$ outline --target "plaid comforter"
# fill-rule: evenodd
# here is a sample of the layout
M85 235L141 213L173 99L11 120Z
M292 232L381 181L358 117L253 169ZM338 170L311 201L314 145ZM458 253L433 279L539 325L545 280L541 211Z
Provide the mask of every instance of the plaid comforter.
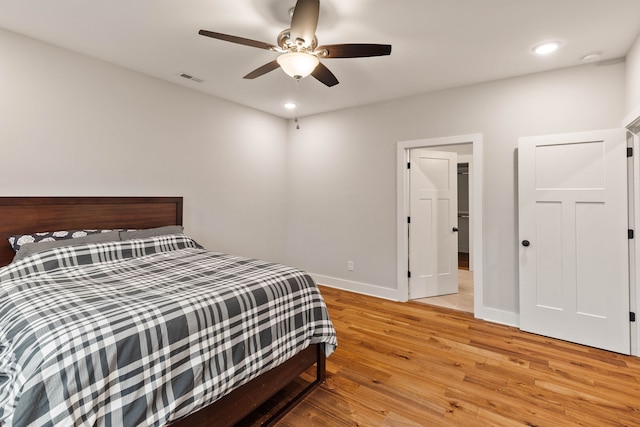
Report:
M327 355L334 350L337 340L322 298L310 277L295 269L272 263L206 251L185 235L174 235L146 239L58 248L30 256L0 269L0 422L3 427L35 425L64 425L111 426L164 425L211 403L245 382L278 365L313 343L324 343Z

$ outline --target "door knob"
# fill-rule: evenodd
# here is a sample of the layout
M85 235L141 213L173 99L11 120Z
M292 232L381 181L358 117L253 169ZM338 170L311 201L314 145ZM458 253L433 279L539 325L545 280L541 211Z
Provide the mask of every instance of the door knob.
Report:
M453 232L457 232L460 230L456 227L453 227L452 230Z
M523 239L522 244L524 247L528 247L530 246L530 242L528 240L524 240Z

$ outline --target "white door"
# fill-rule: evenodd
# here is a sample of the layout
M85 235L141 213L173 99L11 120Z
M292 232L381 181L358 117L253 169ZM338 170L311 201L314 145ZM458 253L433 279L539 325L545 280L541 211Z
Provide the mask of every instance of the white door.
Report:
M627 217L627 169L625 132L621 129L523 138L519 141L519 188L520 326L522 330L622 353L629 354L630 346Z
M410 190L409 257L409 298L414 299L454 293L458 293L457 245L457 153L441 152L422 149L412 149L410 153Z

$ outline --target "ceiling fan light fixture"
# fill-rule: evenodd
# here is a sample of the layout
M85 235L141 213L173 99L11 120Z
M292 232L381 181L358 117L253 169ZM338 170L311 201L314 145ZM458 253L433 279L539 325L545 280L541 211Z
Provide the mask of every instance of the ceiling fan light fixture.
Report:
M339 83L338 79L324 64L320 63L320 58L359 58L391 55L391 45L361 43L335 44L318 46L316 31L320 14L320 0L296 0L295 6L292 13L290 28L281 31L277 37L277 45L231 35L201 29L198 34L224 41L281 53L279 57L246 74L243 78L251 80L273 71L278 68L282 68L285 73L298 81L310 75L327 87L333 87Z
M299 79L309 76L319 64L319 60L317 56L308 53L298 52L291 52L280 55L276 60L285 73L294 78Z

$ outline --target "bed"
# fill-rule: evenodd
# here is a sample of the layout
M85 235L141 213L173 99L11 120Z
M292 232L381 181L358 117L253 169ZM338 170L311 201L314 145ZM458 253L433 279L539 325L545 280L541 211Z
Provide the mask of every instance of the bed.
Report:
M172 277L198 277L198 286L214 286L201 284L203 275L212 275L211 283L221 280L235 281L230 271L246 270L250 273L242 287L253 290L249 297L234 287L217 285L227 295L233 294L234 301L257 299L256 295L273 294L280 301L294 298L283 292L291 287L296 293L309 294L316 304L320 299L321 304L304 310L287 320L279 318L291 309L273 311L247 305L254 318L278 317L277 325L267 328L263 326L255 336L246 336L248 332L237 332L234 344L211 344L216 340L199 341L201 348L197 353L188 338L165 338L178 333L173 330L189 329L194 320L184 321L186 315L174 316L182 320L157 335L174 344L168 358L175 359L175 355L198 353L198 359L206 368L197 370L197 374L183 374L195 363L184 356L184 365L172 363L177 369L153 372L155 380L143 387L116 378L121 371L119 363L114 361L117 373L108 371L109 366L104 357L90 356L100 360L87 371L97 377L95 390L84 391L82 402L71 409L49 408L49 414L25 415L20 419L47 425L53 413L76 410L74 423L97 425L120 425L117 416L122 416L122 411L112 410L116 398L105 394L101 388L106 384L110 390L135 390L135 402L145 401L154 415L150 419L136 418L128 411L124 423L139 424L144 419L144 424L182 426L232 426L304 372L314 367L316 379L267 420L266 424L273 424L325 379L325 356L335 348L337 341L322 299L313 282L307 275L285 266L207 251L187 236L177 234L117 242L93 243L67 248L52 249L27 257L0 270L0 328L5 315L5 330L0 329L0 376L0 398L8 402L20 401L6 396L16 391L2 383L14 373L7 367L17 340L2 342L7 336L6 318L23 312L3 309L2 303L4 294L4 308L14 304L12 293L2 289L4 285L20 290L23 283L39 282L43 287L28 291L45 300L29 299L29 305L56 305L60 299L65 304L72 304L56 293L56 287L70 275L83 277L90 285L113 270L118 278L96 283L98 287L84 288L71 294L89 294L96 300L120 301L118 292L97 297L102 286L108 291L107 283L122 283L122 277L148 277L137 270L147 268L150 275L156 274L162 265ZM92 229L149 229L170 225L182 225L182 211L183 201L181 197L0 197L0 240L19 233L42 231ZM156 294L145 294L145 298L153 299L155 295L165 298L168 290L180 295L192 286L190 281L175 287L173 278L168 288L158 287ZM304 336L307 329L316 329L301 342L286 350L285 339L276 334L278 330L289 328L288 335ZM197 298L190 294L202 313L206 306L201 299L220 300L221 295L212 296L208 288L197 288ZM0 267L9 265L16 254L9 244L0 244ZM29 396L54 395L68 392L64 386L61 391L49 385L45 388L32 387ZM89 416L79 416L83 408L92 407L91 396L98 396L101 409ZM69 378L88 374L80 372L53 375L60 383L74 384ZM222 321L217 317L221 309L206 308L217 324L228 323L235 327L234 320ZM211 370L214 384L199 381L204 370ZM184 384L191 385L197 398L183 395ZM149 284L140 279L146 293L157 288L156 282ZM219 349L225 348L233 362L221 358ZM124 355L128 340L120 340L118 350ZM231 367L233 372L212 369L214 365ZM299 307L308 303L295 299L291 306ZM219 381L221 377L233 379L230 385ZM239 304L226 302L225 311ZM184 304L177 296L169 303ZM277 281L281 273L288 277L287 281ZM64 357L55 363L49 362L53 366L64 364ZM135 307L146 304L147 300L137 300ZM69 421L67 413L55 419ZM211 324L204 322L203 329L211 330ZM139 285L127 282L127 290ZM103 317L106 322L113 322L111 315ZM140 328L144 321L127 328ZM87 346L92 352L96 344L92 342ZM130 378L140 377L140 372L134 372ZM187 310L197 311L189 302ZM140 412L137 402L133 412ZM40 349L51 348L39 343ZM93 319L91 325L102 321ZM229 334L218 332L212 336ZM145 371L145 382L150 375ZM266 270L255 273L264 266ZM100 347L97 352L106 352Z

